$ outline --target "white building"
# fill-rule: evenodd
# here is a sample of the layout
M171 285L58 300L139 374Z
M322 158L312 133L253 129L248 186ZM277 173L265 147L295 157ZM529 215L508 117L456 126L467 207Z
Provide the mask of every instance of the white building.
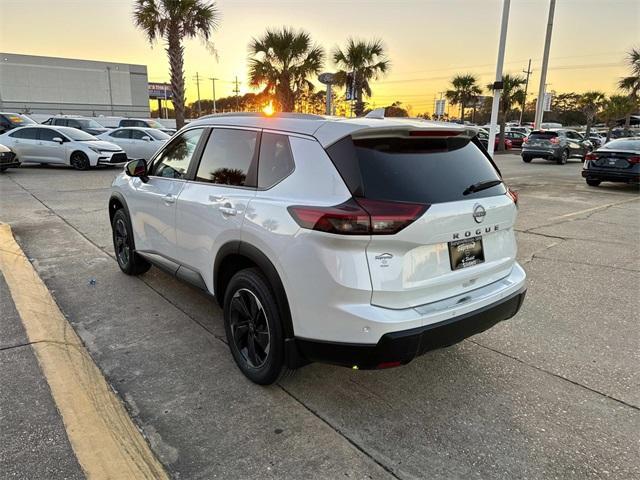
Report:
M4 53L0 53L0 111L6 111L23 113L70 114L93 116L105 115L118 116L149 117L149 103L147 66L141 65L58 58Z

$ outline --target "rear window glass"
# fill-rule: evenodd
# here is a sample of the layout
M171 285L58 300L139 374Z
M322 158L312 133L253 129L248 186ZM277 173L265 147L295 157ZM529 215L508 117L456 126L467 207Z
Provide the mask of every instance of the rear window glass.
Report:
M539 139L546 140L557 137L559 133L555 132L532 132L529 136L530 139Z
M354 195L371 199L409 202L429 204L449 202L504 194L506 190L502 184L466 195L462 194L469 186L482 182L500 179L498 171L476 145L466 137L436 138L417 138L411 139L394 137L353 140L347 137L326 150Z
M621 140L615 140L611 141L603 146L602 149L614 149L625 150L640 151L640 140L619 139Z

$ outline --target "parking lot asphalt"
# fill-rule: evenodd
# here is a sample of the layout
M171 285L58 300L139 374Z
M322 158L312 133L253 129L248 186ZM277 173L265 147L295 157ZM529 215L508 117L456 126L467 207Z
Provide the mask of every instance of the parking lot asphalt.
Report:
M115 168L79 172L65 168L26 166L0 175L0 221L10 224L17 240L96 362L169 473L176 478L484 478L640 478L640 294L640 198L636 187L604 183L599 188L588 187L580 177L580 161L561 166L540 160L525 165L517 155L505 154L496 158L508 184L519 192L518 256L528 275L529 291L518 316L455 346L426 355L401 368L367 372L314 364L268 388L252 385L236 368L225 342L221 311L210 297L154 269L136 279L121 274L113 257L106 204ZM1 371L23 369L29 357L14 316L0 323L3 349L0 358ZM15 456L17 478L46 478L19 472L26 457L10 447L15 429L0 435L0 458ZM29 388L11 389L12 395L0 394L0 412L12 411L35 394ZM34 419L48 428L59 428L55 410ZM2 422L12 422L13 415L0 414Z

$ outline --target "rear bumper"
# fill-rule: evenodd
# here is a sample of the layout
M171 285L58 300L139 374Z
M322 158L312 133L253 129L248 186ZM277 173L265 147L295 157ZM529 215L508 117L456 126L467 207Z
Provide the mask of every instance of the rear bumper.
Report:
M557 158L561 155L562 149L546 148L523 148L520 155L525 156L543 158Z
M310 361L315 361L365 369L385 368L409 363L413 359L429 351L453 345L473 335L483 332L498 323L514 316L519 310L524 300L527 289L523 289L502 300L473 312L438 323L404 331L385 334L376 345L349 344L296 339L297 348L302 357Z
M582 172L582 178L604 181L631 183L640 183L640 172L636 171L631 172L627 172L619 170L612 170L608 171L601 169L584 169Z

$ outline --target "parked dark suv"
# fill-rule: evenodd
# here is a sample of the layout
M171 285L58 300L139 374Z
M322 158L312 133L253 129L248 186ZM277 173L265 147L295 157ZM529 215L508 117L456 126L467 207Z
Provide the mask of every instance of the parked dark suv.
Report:
M0 135L14 128L30 125L37 123L31 119L27 116L16 113L4 112L0 112Z
M535 158L540 158L555 161L559 164L566 164L569 158L574 157L582 159L593 149L593 145L576 131L567 129L556 129L552 130L534 130L524 142L522 146L522 151L521 155L524 162L529 163Z

